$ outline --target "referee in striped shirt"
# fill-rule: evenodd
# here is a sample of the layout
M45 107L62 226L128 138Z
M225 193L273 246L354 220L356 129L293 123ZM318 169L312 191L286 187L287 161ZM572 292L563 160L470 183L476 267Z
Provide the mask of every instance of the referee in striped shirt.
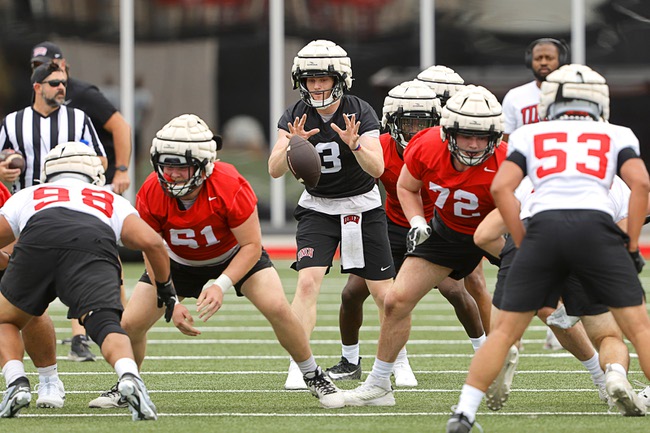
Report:
M11 113L4 118L0 127L0 148L20 151L24 156L26 164L24 172L20 174L20 169L9 169L6 163L0 163L0 181L13 183L13 192L40 183L44 155L58 144L73 141L84 141L100 156L105 169L107 165L106 152L89 117L81 110L64 105L67 81L65 72L55 63L50 62L41 65L34 70L31 77L34 95L34 101L32 105L21 110Z

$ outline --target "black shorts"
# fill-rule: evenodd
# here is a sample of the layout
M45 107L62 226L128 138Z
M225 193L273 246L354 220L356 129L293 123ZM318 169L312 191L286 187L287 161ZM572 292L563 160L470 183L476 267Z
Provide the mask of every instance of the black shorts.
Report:
M410 229L396 224L389 219L388 220L388 233L391 251L396 271L398 273L405 259L406 251L407 250L406 243L407 236Z
M608 307L590 298L575 275L571 274L562 284L562 300L569 315L576 316L589 316L602 314L608 311ZM508 236L505 244L500 256L501 260L501 265L498 271L496 286L493 295L493 305L500 309L503 298L503 294L506 278L517 252L512 238ZM544 307L556 308L558 304L557 296L553 295L544 299Z
M0 283L0 291L12 304L30 315L39 316L43 314L51 302L57 297L68 307L68 318L79 318L90 311L100 309L113 309L121 312L123 308L120 298L121 270L114 233L108 226L93 216L60 208L55 208L41 211L30 219L14 248L11 260Z
M291 266L295 271L311 267L325 266L329 269L332 265L333 258L341 240L341 228L340 215L330 215L303 208L299 205L294 214L298 224L296 236L297 250L297 259ZM394 278L396 274L390 249L390 243L388 238L387 219L383 208L377 208L362 213L362 234L365 268L341 269L341 273L351 273L367 280L384 280Z
M234 258L236 254L225 262L221 264L212 266L203 266L197 267L180 264L170 259L171 275L178 296L186 298L198 298L204 286L209 280L218 278L223 272ZM267 253L263 248L260 258L247 274L239 281L234 286L238 297L244 296L241 291L242 286L246 280L259 271L274 266ZM139 280L148 284L152 284L146 270Z
M501 301L501 309L507 311L535 311L550 303L557 302L561 296L567 304L567 313L574 315L581 312L575 310L573 304L583 302L587 299L590 304L601 304L617 308L642 305L644 293L633 263L626 248L627 236L606 213L592 210L543 211L531 218L526 235L508 273ZM584 295L580 295L567 280L571 273L583 287Z
M480 262L486 253L474 244L473 235L464 234L455 231L446 226L437 216L437 213L429 223L433 230L430 237L425 241L416 247L414 251L405 255L408 257L413 256L422 258L434 264L453 269L449 276L457 281L462 279L473 272Z

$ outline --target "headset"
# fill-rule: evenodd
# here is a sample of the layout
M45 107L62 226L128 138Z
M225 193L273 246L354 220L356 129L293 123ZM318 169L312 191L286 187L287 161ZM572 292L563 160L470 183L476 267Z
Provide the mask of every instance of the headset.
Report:
M540 38L530 43L526 49L525 54L525 64L528 69L532 69L532 52L535 46L541 43L551 43L555 45L558 49L559 57L559 62L560 66L564 65L568 63L569 47L565 41L552 38Z

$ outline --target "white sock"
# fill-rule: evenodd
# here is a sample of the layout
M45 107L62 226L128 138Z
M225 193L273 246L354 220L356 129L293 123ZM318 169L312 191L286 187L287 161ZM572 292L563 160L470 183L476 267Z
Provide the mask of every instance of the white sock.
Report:
M359 343L352 345L342 345L342 356L346 358L351 364L357 365L359 364L360 350Z
M373 365L372 370L369 376L369 380L371 377L377 381L383 381L387 380L390 381L390 377L393 371L394 363L390 362L386 362L382 361L375 357L375 361Z
M48 382L50 378L58 379L58 368L56 364L50 366L44 367L38 367L37 369L39 377L39 382L41 383Z
M120 379L124 374L129 373L141 379L136 362L132 359L128 358L121 358L115 362L114 368L117 375Z
M318 367L312 354L307 360L300 362L296 362L296 363L300 369L300 370L303 374L303 375L307 373L314 372L317 368Z
M627 372L626 370L621 364L617 363L611 363L613 364L608 364L609 369L613 371L615 371L627 377Z
M5 378L7 388L11 384L17 379L21 377L26 377L24 366L23 362L19 360L9 360L2 369L2 372Z
M464 413L470 422L474 422L478 408L485 394L485 393L476 388L466 384L464 384L461 391L459 402L454 413Z
M605 380L604 372L602 370L599 363L599 355L597 351L593 357L586 361L580 361L584 366L590 373L594 384L603 384Z
M486 336L485 333L484 334L477 338L469 338L475 352L479 349L486 340Z

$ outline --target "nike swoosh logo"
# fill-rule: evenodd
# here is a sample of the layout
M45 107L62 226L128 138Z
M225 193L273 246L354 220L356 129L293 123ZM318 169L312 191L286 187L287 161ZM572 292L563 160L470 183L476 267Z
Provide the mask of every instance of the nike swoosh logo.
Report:
M69 100L65 100L63 103L63 105L68 105L73 101Z
M356 112L354 113L345 113L343 114L349 118L352 116L357 114Z
M496 172L496 170L490 169L486 167L484 167L484 171L488 172L492 172L492 173Z
M209 201L211 201L217 199L217 197L209 197Z
M382 272L390 268L392 266L390 265L386 267L381 267L380 269Z

